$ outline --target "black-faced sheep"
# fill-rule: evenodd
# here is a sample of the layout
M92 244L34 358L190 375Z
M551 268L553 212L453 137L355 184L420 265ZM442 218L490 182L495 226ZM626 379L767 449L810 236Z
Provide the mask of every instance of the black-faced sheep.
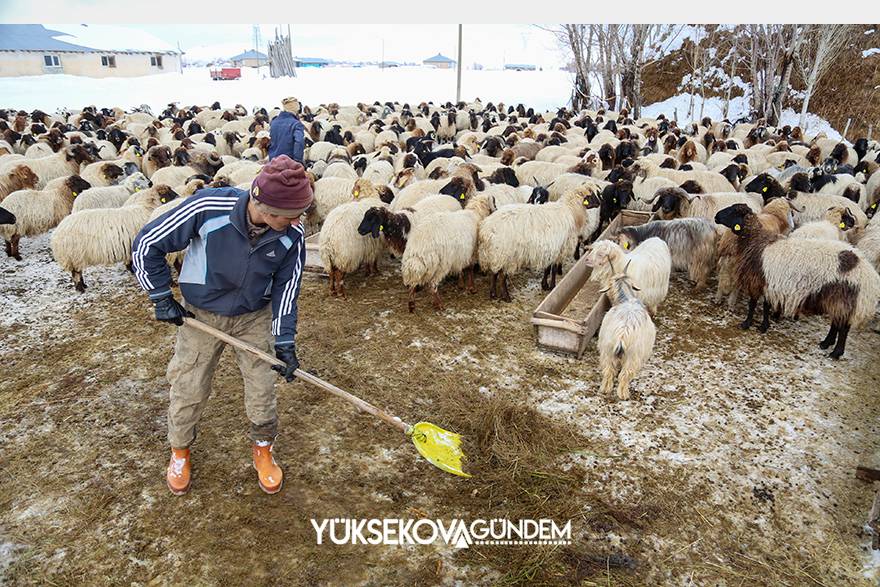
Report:
M118 208L85 210L65 217L59 224L52 235L50 244L54 258L64 271L71 273L77 291L82 292L86 289L82 273L86 267L131 262L131 249L134 238L147 222L155 208L177 197L176 193L167 186L160 185L138 192L125 206Z
M830 317L831 325L828 335L819 345L823 349L836 344L829 357L837 359L844 353L847 336L852 327L859 327L873 318L880 295L880 276L860 252L847 244L836 241L791 239L764 230L754 213L745 205L737 204L719 211L715 218L716 222L730 228L738 237L735 258L736 273L739 289L749 297L749 313L741 328L751 327L757 302L763 296L763 319L759 330L764 333L769 327L769 314L771 306L789 318L797 314L821 314Z
M21 261L19 242L22 236L35 236L46 232L58 225L61 220L70 213L76 197L91 185L76 175L51 180L43 190L25 190L14 192L3 201L4 208L15 215L16 223L0 225L0 235L4 238L7 255Z

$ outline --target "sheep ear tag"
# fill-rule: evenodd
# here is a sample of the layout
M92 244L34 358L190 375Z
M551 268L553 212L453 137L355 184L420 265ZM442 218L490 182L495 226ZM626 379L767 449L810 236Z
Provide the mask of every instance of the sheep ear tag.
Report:
M78 193L76 192L72 192L72 196L75 198L77 197Z
M629 244L630 243L626 242L623 245L624 250L629 248Z
M380 225L379 230L380 232L384 231L384 225Z
M355 190L353 194L353 195L356 199L359 195L359 190Z
M846 228L846 224L843 222L839 223L839 229L844 229Z
M740 231L741 229L741 225L739 224L735 224L733 228L734 231Z
M465 198L465 197L464 193L463 193L459 195L459 199L462 200L466 199Z
M768 191L768 187L766 186L765 185L762 189L762 192L766 193Z

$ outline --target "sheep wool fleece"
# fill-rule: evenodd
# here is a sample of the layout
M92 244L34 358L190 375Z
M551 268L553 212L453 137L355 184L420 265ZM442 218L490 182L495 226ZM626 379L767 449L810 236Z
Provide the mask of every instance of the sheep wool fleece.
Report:
M170 401L168 415L168 439L171 446L178 449L189 447L195 439L196 427L210 395L212 378L226 344L210 335L185 324L178 329L174 355L169 363L166 374L170 386ZM268 368L264 361L241 349L234 349L236 360L244 382L244 397L246 413L251 423L249 437L254 442L266 441L274 442L278 426L275 389L276 373ZM223 316L186 304L188 310L194 313L197 319L209 325L271 354L273 345L270 329L272 314L270 306L257 311L235 316Z

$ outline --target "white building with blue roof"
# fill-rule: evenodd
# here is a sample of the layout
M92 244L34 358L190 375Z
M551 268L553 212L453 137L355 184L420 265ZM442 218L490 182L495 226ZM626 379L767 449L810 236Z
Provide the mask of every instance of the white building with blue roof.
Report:
M62 73L66 74L100 78L107 77L131 77L179 71L181 54L177 48L143 31L108 25L80 25L0 24L0 77L11 77Z

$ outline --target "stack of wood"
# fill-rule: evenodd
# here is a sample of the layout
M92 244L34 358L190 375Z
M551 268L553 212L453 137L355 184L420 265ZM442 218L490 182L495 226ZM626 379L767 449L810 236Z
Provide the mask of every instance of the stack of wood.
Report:
M292 52L290 35L285 36L283 35L279 36L276 29L275 42L268 42L268 48L267 52L269 61L270 72L271 78L284 77L296 77L296 70Z

